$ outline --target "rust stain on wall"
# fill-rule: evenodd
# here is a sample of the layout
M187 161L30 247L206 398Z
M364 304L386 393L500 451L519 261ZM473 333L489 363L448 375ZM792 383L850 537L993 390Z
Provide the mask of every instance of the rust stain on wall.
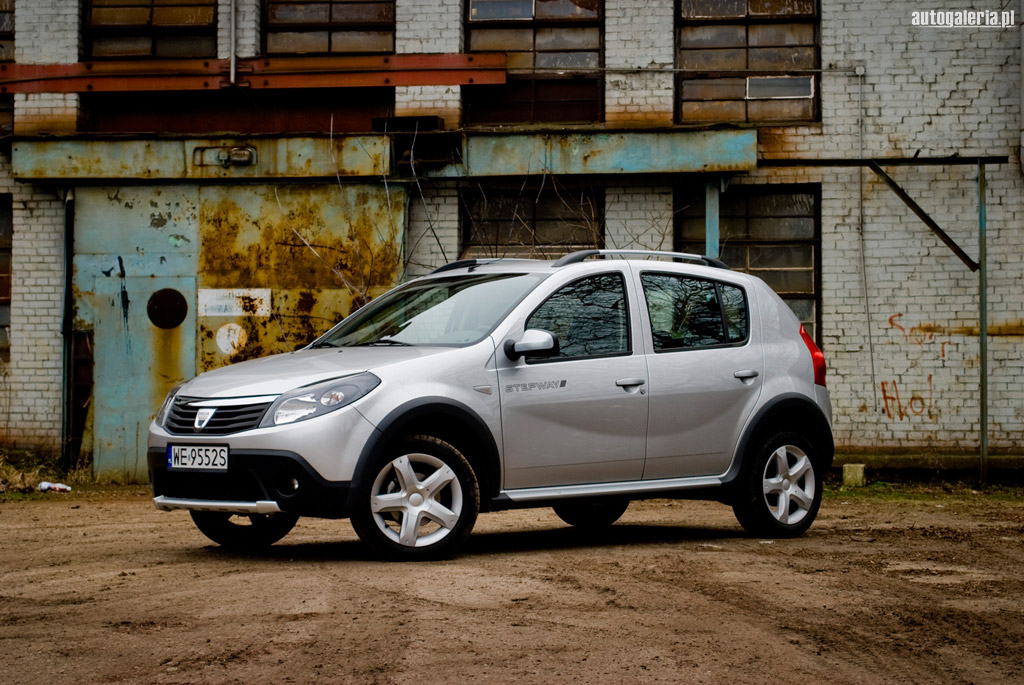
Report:
M200 248L198 258L198 288L203 289L271 289L270 313L259 312L256 300L247 310L244 294L238 297L239 312L232 316L199 316L198 367L203 370L238 361L292 350L316 338L344 316L396 284L400 273L400 248L405 218L405 194L401 188L357 185L291 185L203 189L200 210Z

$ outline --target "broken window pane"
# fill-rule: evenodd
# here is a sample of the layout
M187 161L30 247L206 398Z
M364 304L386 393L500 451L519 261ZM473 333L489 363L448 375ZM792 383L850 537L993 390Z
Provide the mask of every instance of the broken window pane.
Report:
M745 17L746 13L746 0L680 0L681 16L689 19Z
M743 47L747 45L746 27L742 25L698 25L696 26L685 26L680 29L679 36L679 47L684 49L703 48Z
M579 19L583 20L600 18L601 0L536 0L536 19L557 19L561 20L574 19Z

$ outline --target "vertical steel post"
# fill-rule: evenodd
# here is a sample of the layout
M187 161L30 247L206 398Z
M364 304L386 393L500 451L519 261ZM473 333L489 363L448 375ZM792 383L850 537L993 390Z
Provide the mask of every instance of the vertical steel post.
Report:
M705 182L706 195L705 200L705 255L709 257L718 258L720 234L719 229L719 213L721 180L715 177Z
M985 166L983 162L979 162L978 171L979 215L979 322L980 364L980 482L985 485L988 480L988 346L987 323L987 290L986 189Z

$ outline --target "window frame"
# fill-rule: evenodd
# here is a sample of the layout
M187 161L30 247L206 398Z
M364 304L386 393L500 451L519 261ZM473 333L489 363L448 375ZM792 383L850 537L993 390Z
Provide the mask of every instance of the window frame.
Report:
M383 3L390 3L392 8L392 18L390 23L382 23L367 22L348 24L335 24L329 19L325 22L310 22L285 25L274 25L277 31L270 31L270 5L278 0L262 0L260 32L261 50L263 55L279 57L298 56L389 55L396 55L397 13L396 0L379 0ZM364 31L379 30L387 26L391 36L391 49L387 51L333 51L333 33L340 31ZM328 35L327 51L295 52L270 52L268 48L268 36L274 32L288 33L293 32L301 33L313 31L326 31ZM327 4L330 10L337 4L362 4L360 3L350 3L345 0L312 0L307 4ZM297 0L279 4L303 4Z
M532 18L488 19L471 19L471 0L463 0L463 51L468 54L476 52L506 52L510 53L527 52L519 50L475 50L471 48L473 30L506 29L530 29L533 34L533 66L528 69L508 68L508 82L499 86L462 86L461 91L463 125L471 127L485 127L515 125L536 125L569 123L596 124L605 121L605 52L606 4L604 0L600 0L598 18L580 20L536 17L536 1ZM559 28L596 28L598 33L598 63L594 69L537 69L536 56L545 52L557 53L574 51L538 51L536 47L537 33L542 30ZM553 85L562 82L593 82L597 91L594 102L595 116L591 119L564 118L550 119L537 116L537 86ZM530 114L527 120L510 119L499 121L473 121L469 95L470 89L489 89L492 93L497 88L504 88L509 82L520 85L529 84L530 96ZM568 100L564 102L591 102L588 100Z
M761 127L803 125L822 122L821 94L822 35L821 26L821 0L814 0L814 17L782 15L751 17L749 13L749 0L745 0L748 9L742 17L712 17L684 19L682 15L683 0L675 0L673 38L675 64L678 72L675 78L674 117L677 124L688 125L711 125L725 123L740 126ZM745 41L743 48L748 65L750 48L768 48L777 46L752 46L750 40L750 27L813 22L813 47L815 54L813 66L808 69L785 71L746 69L738 71L683 71L681 33L684 27L703 26L744 25ZM722 99L718 100L707 98L683 99L684 82L730 78L744 80L742 98ZM810 94L806 96L783 96L767 97L750 95L750 80L761 78L810 78ZM811 114L808 118L752 119L749 112L749 102L770 102L775 100L783 101L796 100L809 100L812 108ZM744 114L743 119L685 119L683 110L685 102L743 102Z
M611 270L587 274L559 285L545 297L543 301L524 318L524 330L531 330L530 322L540 309L559 293L569 287L588 279L612 276L618 277L622 289L626 350L612 353L566 357L559 356L543 357L528 357L523 360L529 365L624 357L633 356L633 323L630 311L629 287L626 276L621 270ZM562 341L559 340L559 354L561 353ZM557 334L552 331L547 331L552 333L557 338Z
M655 354L702 350L708 350L744 347L750 343L751 335L750 299L746 288L738 284L683 273L652 269L644 269L639 274L639 279L642 292L645 310L647 314L647 322L651 329L651 337L652 349ZM666 348L658 349L655 345L653 321L651 315L646 284L643 279L646 275L664 276L713 284L715 290L723 336L726 342L709 345L702 345ZM729 342L727 318L721 291L722 285L738 289L743 295L743 312L746 322L746 336L740 341Z
M156 0L134 0L132 5L97 6L92 0L87 0L83 3L81 16L82 26L81 33L84 53L87 59L93 61L168 60L216 58L217 54L219 19L219 3L215 0L210 0L205 3L194 0L182 0L179 7L209 7L212 11L210 25L162 26L154 25L152 21L152 10L175 5L165 5ZM92 13L96 9L113 9L150 8L150 18L145 26L137 24L118 26L93 27L90 22ZM157 39L162 37L173 38L177 36L200 36L212 39L212 48L208 54L164 55L158 54ZM94 54L96 37L130 37L147 38L150 42L150 48L147 54L132 54L100 55Z

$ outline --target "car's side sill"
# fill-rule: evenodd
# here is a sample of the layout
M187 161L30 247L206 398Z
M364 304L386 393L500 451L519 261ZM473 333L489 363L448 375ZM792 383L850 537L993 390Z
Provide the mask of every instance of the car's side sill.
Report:
M501 494L513 502L519 503L585 497L624 495L641 497L653 493L684 490L714 488L722 485L722 480L718 477L694 477L690 478L664 479L641 481L587 484L507 490Z

